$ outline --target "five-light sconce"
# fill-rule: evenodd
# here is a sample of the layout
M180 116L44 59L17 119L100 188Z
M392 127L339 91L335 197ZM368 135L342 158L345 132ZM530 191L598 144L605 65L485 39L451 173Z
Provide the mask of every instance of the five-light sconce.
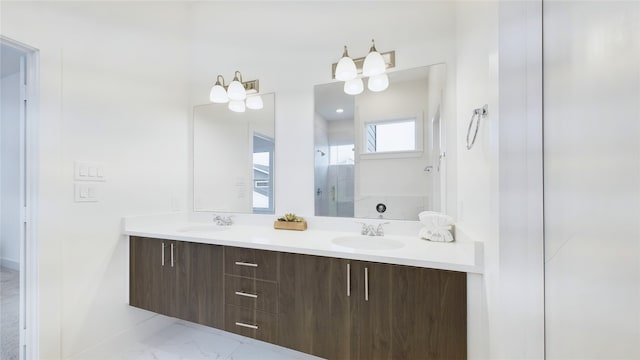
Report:
M259 91L259 80L243 81L241 73L237 70L231 83L226 86L224 79L221 75L217 76L216 82L210 91L210 101L214 103L228 103L228 107L231 111L238 112L245 112L246 109L258 110L263 108L263 101Z
M364 91L364 86L363 77L367 77L367 87L370 91L379 92L386 90L389 85L389 79L386 73L386 69L395 67L395 51L385 52L381 53L377 51L374 39L372 43L369 53L366 57L353 59L350 58L345 44L343 54L339 62L332 65L332 70L333 78L344 82L344 93L351 95L358 95Z

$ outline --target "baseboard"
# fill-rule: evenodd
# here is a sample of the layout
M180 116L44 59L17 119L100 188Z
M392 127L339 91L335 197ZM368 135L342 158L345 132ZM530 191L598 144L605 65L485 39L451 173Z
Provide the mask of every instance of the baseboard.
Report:
M66 360L101 360L112 359L114 352L120 349L129 347L149 337L158 331L178 321L177 319L157 314L150 318L101 342L78 353L67 357Z
M11 260L5 258L1 258L0 261L0 267L4 267L12 270L19 271L20 271L20 266L19 262Z

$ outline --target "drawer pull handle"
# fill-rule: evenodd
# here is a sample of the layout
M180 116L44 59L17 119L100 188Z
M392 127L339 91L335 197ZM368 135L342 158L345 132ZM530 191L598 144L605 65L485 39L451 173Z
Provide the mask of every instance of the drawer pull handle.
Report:
M256 294L247 293L238 291L236 291L235 294L241 296L253 298L255 299L258 298L258 295Z
M365 282L364 286L365 294L365 301L369 301L369 284L368 273L368 269L369 268L365 267L364 272Z
M256 330L258 329L258 327L257 325L253 325L239 322L235 322L235 325L242 327L248 328Z
M174 267L174 245L172 242L170 246L171 248L171 267Z
M350 263L348 263L346 264L347 276L347 285L346 293L347 297L350 297L350 285L351 287L350 280Z
M235 264L236 265L241 266L254 267L258 267L258 265L259 264L236 261Z
M164 267L165 265L165 246L166 246L164 242L162 242L162 245L161 250L162 248L161 255L162 257L161 262L161 266Z

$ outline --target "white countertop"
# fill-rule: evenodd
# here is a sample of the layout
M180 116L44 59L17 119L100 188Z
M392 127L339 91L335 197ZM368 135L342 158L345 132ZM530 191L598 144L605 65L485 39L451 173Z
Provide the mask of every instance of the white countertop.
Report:
M482 243L471 241L446 243L430 242L415 236L389 234L384 237L404 243L401 248L388 250L373 250L355 249L334 244L332 240L337 237L359 235L359 232L331 231L311 229L304 231L278 230L262 225L233 225L218 231L183 231L186 227L211 226L213 223L181 223L137 223L125 224L123 231L124 235L165 239L267 250L377 262L474 273L482 273Z

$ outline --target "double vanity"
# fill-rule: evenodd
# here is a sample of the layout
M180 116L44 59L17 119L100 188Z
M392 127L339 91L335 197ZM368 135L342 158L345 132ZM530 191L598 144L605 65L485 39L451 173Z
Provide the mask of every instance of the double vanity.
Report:
M462 359L467 357L467 273L480 273L481 245L475 242L431 243L412 236L389 234L385 236L364 236L354 232L311 230L301 232L276 230L264 225L244 225L218 226L212 223L158 223L126 224L124 233L130 237L130 305L166 315L235 333L329 359Z

